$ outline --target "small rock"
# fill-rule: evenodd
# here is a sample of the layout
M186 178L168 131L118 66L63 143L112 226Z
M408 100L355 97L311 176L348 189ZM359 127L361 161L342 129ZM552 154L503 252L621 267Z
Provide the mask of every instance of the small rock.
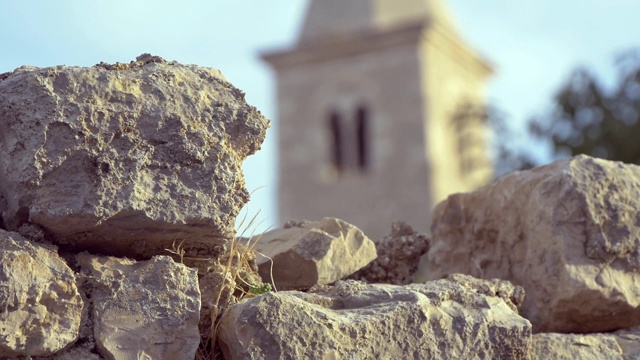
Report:
M325 218L318 222L299 222L294 225L290 222L288 227L271 231L260 235L259 240L254 249L259 254L258 259L259 273L265 283L271 283L272 277L278 290L297 289L308 288L317 284L326 284L334 282L354 273L376 258L376 251L374 243L359 229L341 220L333 218ZM273 268L271 272L271 262L270 257L273 261ZM259 256L263 254L269 257Z

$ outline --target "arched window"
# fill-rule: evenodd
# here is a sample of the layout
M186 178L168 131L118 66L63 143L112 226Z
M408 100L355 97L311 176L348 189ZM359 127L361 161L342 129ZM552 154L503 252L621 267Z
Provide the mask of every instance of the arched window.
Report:
M366 108L362 105L358 107L356 113L357 153L358 165L361 171L364 171L368 169L370 159L369 158L369 152L370 126L368 116L368 112Z
M340 116L335 110L330 113L329 120L329 126L331 139L332 143L331 150L331 154L332 162L334 166L339 173L342 172L344 164L343 142L342 139L343 135L342 133Z

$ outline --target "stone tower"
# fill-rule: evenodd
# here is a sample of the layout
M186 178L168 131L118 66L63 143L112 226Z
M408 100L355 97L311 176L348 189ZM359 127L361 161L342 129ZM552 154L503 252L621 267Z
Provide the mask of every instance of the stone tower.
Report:
M484 101L484 83L492 68L463 43L441 0L311 0L298 42L294 48L263 54L263 59L275 69L277 81L279 152L279 215L281 221L306 219L314 220L329 216L341 218L363 229L368 236L376 240L389 233L392 221L402 219L421 231L429 230L432 208L451 193L471 190L485 184L492 174L486 151L485 130L466 105L482 105Z

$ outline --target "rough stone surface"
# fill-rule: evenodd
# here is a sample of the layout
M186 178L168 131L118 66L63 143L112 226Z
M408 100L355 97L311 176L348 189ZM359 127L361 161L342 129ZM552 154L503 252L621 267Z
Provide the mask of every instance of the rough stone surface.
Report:
M197 271L175 262L167 256L155 256L151 260L138 262L112 257L99 257L82 253L77 256L79 265L88 278L88 296L91 300L91 315L94 325L94 333L96 344L102 356L108 359L193 359L200 341L198 326L200 310L200 292L198 286Z
M314 285L331 283L350 275L363 267L376 258L375 244L358 228L341 220L333 218L325 218L317 222L290 222L282 229L278 229L262 234L254 249L259 253L270 257L258 256L259 272L265 283L271 283L272 278L278 290L297 289L309 288Z
M218 338L226 359L488 359L529 359L530 352L531 323L521 317L502 299L488 294L495 284L458 275L425 284L397 285L372 285L352 280L340 281L334 286L322 286L310 293L290 291L267 294L233 305L223 314L218 332Z
M452 195L435 209L430 252L424 255L416 279L421 280L439 278L448 273L465 273L481 278L501 278L523 286L528 293L521 311L532 323L536 332L604 332L640 325L640 250L640 167L582 156L578 156L528 171L517 172L501 178L491 185L476 192Z
M27 221L41 226L58 237L58 241L117 255L135 253L153 255L176 240L189 240L184 244L221 244L233 235L234 222L238 212L248 199L241 166L244 159L258 150L269 123L254 107L246 104L243 93L226 81L218 70L166 61L159 57L146 54L129 64L101 64L88 68L61 66L42 68L24 66L0 76L0 185L0 216L7 229L16 230Z
M349 276L350 279L359 280L371 283L385 283L401 285L408 284L413 281L413 276L418 267L420 257L428 251L430 237L426 234L415 232L411 226L401 221L397 221L392 224L392 229L391 234L385 237L376 243L377 258L370 263L364 268Z
M544 360L548 359L561 360L636 360L640 359L640 327L637 327L609 333L577 334L569 334L549 333L535 334L533 337L533 345L532 360Z
M57 254L55 248L31 243L18 234L0 230L0 358L20 356L38 356L51 354L63 348L77 339L84 304L77 287L74 273Z
M550 333L542 333L533 336L533 343L532 360L546 360L550 359L557 360L623 360L623 351L616 341L615 336L601 334L585 335Z
M610 334L614 336L614 337L623 352L624 360L640 360L640 327L631 328L622 330L620 330Z

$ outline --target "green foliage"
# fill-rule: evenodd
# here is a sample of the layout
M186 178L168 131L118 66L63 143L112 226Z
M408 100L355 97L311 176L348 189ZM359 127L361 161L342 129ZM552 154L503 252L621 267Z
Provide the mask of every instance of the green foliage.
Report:
M617 78L612 86L607 87L590 71L582 67L575 70L554 96L550 109L527 122L526 142L515 133L508 117L496 107L461 107L458 117L461 113L466 120L481 119L489 124L494 133L494 153L495 175L500 176L513 171L527 169L541 164L541 155L533 156L535 152L547 145L551 148L551 160L582 154L628 163L640 164L640 48L626 51L616 58ZM535 145L523 147L523 143ZM480 111L484 116L477 116Z
M273 291L273 288L271 284L267 283L261 283L263 284L255 285L250 285L249 288L249 294L256 296L271 292Z

